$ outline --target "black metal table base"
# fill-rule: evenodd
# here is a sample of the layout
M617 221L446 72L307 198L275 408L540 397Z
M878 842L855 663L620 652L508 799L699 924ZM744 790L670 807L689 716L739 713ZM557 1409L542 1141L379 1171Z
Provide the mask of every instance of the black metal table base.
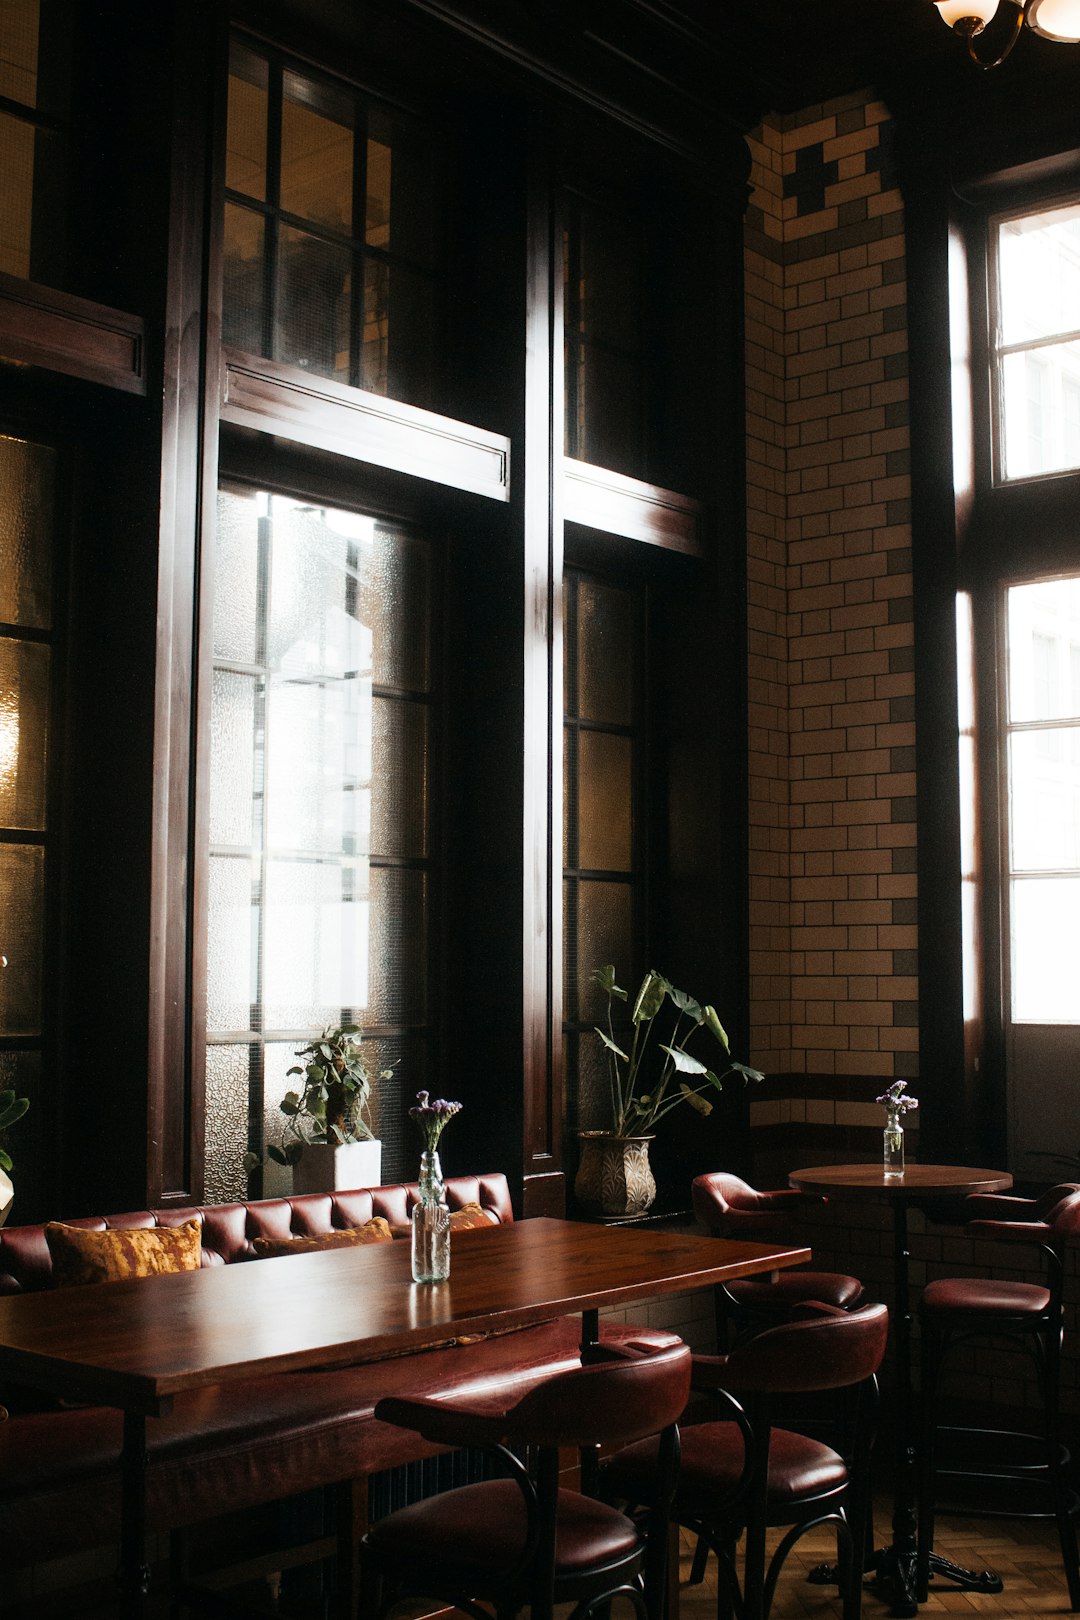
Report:
M916 1555L914 1550L905 1552L894 1546L885 1546L876 1552L868 1569L870 1589L882 1600L890 1603L890 1613L898 1620L912 1620L918 1609L916 1570ZM965 1568L938 1554L930 1554L930 1581L937 1576L952 1582L959 1588L992 1596L1004 1590L1002 1578L990 1570L976 1572ZM836 1584L839 1570L835 1564L822 1563L809 1572L808 1581L814 1584Z

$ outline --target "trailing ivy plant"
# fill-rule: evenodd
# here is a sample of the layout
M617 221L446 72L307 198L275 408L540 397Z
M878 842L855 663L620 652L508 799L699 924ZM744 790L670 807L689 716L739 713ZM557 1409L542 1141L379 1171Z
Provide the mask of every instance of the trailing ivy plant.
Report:
M651 1134L659 1121L684 1102L703 1115L711 1114L713 1105L707 1093L722 1091L724 1080L735 1073L745 1081L762 1081L763 1073L731 1058L729 1038L713 1006L703 1003L673 986L665 976L653 969L645 974L631 1006L632 1033L629 1054L614 1039L613 1001L629 1001L628 992L615 983L615 967L609 964L593 971L592 978L607 996L607 1031L594 1028L605 1048L608 1061L613 1135L624 1137ZM704 1031L725 1055L719 1074L686 1048L699 1031ZM667 1005L670 1018L666 1041L659 1038L657 1022Z
M296 1165L306 1146L345 1145L374 1138L368 1112L374 1081L390 1079L392 1067L373 1073L366 1063L362 1046L363 1030L352 1024L325 1028L320 1037L294 1053L303 1063L290 1067L287 1075L303 1075L303 1085L286 1093L279 1106L284 1118L280 1144L267 1144L268 1157L280 1165ZM251 1153L244 1156L244 1167L250 1171L260 1166L259 1156Z

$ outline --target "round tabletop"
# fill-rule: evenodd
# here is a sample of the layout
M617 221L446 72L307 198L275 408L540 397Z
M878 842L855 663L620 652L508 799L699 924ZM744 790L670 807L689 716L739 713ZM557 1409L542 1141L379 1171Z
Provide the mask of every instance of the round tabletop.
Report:
M1013 1177L1008 1173L989 1169L933 1164L908 1163L902 1176L886 1179L882 1163L877 1163L825 1165L793 1171L788 1178L791 1185L801 1191L854 1198L884 1197L888 1198L942 1195L956 1196L979 1192L1004 1191L1013 1185Z

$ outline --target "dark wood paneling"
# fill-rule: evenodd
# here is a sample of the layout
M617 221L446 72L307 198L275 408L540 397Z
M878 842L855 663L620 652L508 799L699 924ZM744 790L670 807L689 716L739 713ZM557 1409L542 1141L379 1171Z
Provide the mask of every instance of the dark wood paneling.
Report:
M227 349L223 350L221 420L263 432L283 434L303 444L503 501L510 499L510 443L507 437L328 380L318 379L301 370Z
M7 358L140 395L146 393L144 327L141 318L68 294L0 273L0 352Z

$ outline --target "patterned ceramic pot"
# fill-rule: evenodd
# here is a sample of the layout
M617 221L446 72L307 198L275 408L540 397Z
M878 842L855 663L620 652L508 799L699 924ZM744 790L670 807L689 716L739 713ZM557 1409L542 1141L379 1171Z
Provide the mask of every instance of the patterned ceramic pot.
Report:
M623 1137L600 1131L579 1132L581 1155L574 1186L576 1202L583 1212L615 1216L644 1215L654 1202L657 1190L649 1161L649 1146L653 1136Z

